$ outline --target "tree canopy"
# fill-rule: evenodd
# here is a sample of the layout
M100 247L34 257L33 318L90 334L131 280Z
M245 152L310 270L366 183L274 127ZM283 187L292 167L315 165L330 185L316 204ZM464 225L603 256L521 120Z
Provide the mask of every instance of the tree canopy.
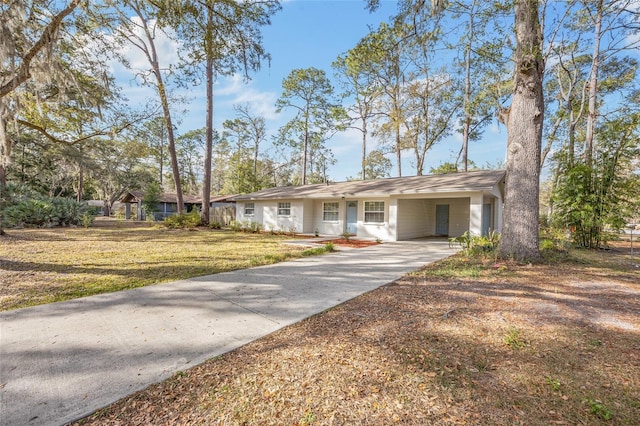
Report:
M37 0L3 2L0 6L0 189L4 203L7 185L23 185L44 195L102 199L110 206L124 190L157 185L176 192L179 206L183 190L206 199L221 192L248 192L274 185L330 181L333 165L344 158L332 138L340 132L351 135L348 143L361 150L356 173L362 179L423 173L465 171L475 164L470 145L487 143L488 124L506 127L508 142L504 155L507 176L501 256L536 260L540 178L549 179L548 212L554 224L573 230L579 246L600 246L605 228L615 228L637 216L639 83L638 64L640 17L636 0L565 1L524 0L491 2L397 0L395 14L376 26L344 52L335 52L333 76L319 66L290 69L274 107L276 117L247 104L235 105L234 116L214 117L214 83L222 77L244 82L272 59L265 47L262 30L282 7L278 1L187 0L171 1L127 0L94 2ZM150 84L156 97L140 108L130 106L113 73L114 64L139 66L145 60L131 86ZM185 128L181 118L201 114L185 93L203 87L207 102L201 125ZM446 144L450 159L432 159L433 147ZM173 43L175 55L160 56L155 43ZM124 49L137 49L139 59L122 54ZM362 5L374 10L381 3L369 0Z

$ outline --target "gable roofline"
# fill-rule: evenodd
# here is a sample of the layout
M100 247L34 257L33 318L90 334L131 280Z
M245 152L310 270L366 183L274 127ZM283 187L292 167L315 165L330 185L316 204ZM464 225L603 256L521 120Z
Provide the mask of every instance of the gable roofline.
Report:
M314 199L351 197L387 197L393 195L433 194L437 193L481 191L492 191L498 183L505 179L505 170L496 171L478 171L430 175L388 178L360 181L350 181L322 184L276 187L233 197L237 201L246 201L272 199L295 199L310 198Z

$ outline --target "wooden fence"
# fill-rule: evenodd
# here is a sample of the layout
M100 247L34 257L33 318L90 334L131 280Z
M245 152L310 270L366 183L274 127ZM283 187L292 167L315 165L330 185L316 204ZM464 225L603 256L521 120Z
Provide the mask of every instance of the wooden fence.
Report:
M235 206L215 206L210 208L210 223L218 222L223 226L228 226L236 217Z

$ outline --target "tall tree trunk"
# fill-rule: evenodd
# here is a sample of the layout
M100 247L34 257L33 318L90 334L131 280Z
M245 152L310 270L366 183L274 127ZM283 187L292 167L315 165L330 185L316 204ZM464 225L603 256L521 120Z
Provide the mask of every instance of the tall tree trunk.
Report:
M597 113L597 91L598 75L600 64L600 49L601 31L603 12L603 0L598 0L596 4L596 14L594 26L594 47L591 70L589 80L588 111L586 128L584 160L587 166L591 167L592 162L594 138L595 125Z
M259 140L256 140L255 147L254 145L253 166L252 191L256 191L260 189L258 179L258 172L257 174L258 169L259 147Z
M157 69L158 87L165 120L167 128L168 148L170 155L174 182L176 190L177 214L182 214L184 211L184 206L181 182L178 162L175 144L175 140L171 115L164 85L157 62L154 66L154 70Z
M361 175L361 179L364 180L366 179L366 168L367 146L367 119L363 114L362 116L362 158L361 167L362 165Z
M213 117L214 113L213 94L214 74L213 70L214 66L214 60L212 59L209 45L212 41L213 11L207 7L207 36L205 39L205 51L207 52L206 69L206 86L207 105L206 109L205 142L204 175L203 179L201 221L203 225L208 225L210 221L210 205L211 183L212 154L213 146Z
M567 103L567 107L569 111L569 117L568 140L568 158L569 166L573 167L575 159L575 141L576 125L575 114L573 108L573 104L570 99Z
M463 128L463 138L461 152L462 172L468 172L468 149L470 136L471 118L470 108L471 98L471 45L474 35L474 12L475 2L471 5L471 9L469 12L469 27L467 36L468 38L465 48L465 84L463 104L464 115Z
M6 180L6 171L10 158L11 142L6 131L6 127L5 102L3 98L0 98L0 235L5 235L2 225L4 221L3 215L6 197L7 197Z
M82 165L80 163L78 181L77 202L82 202L82 200L84 187L84 169Z
M516 48L514 57L515 67L515 86L510 110L506 117L508 136L506 164L506 181L502 236L499 248L499 255L504 258L513 258L519 261L540 261L538 225L539 213L539 198L540 158L544 109L542 82L544 71L544 62L542 56L542 36L539 18L539 0L515 0L515 20Z
M163 190L164 192L163 172L164 174L164 144L165 140L164 133L164 129L165 128L161 129L161 134L159 158L160 158L159 165L159 180L160 186Z
M398 172L398 177L402 177L401 154L401 138L399 121L397 119L394 123L395 129L395 134L396 152Z
M160 99L166 126L168 142L168 148L170 156L173 176L176 192L177 214L182 214L184 211L184 205L180 175L175 143L170 107L160 66L154 39L151 29L149 28L147 18L140 7L136 7L132 4L131 6L136 13L141 22L141 25L145 33L145 37L148 44L147 49L142 51L146 54L152 68L157 84L157 90Z
M305 121L305 129L303 146L302 165L301 164L302 172L302 185L306 185L307 181L307 165L308 161L309 141L309 126L308 113L307 111Z
M210 220L210 206L211 184L212 155L213 147L213 95L213 60L207 59L206 67L207 101L206 113L205 146L204 173L202 195L202 203L201 220L204 225L208 225Z

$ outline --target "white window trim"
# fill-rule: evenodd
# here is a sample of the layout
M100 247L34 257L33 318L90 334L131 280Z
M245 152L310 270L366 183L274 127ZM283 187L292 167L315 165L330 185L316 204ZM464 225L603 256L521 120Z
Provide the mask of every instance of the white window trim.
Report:
M244 206L244 216L255 216L255 203L251 202L253 203L245 203ZM253 206L249 209L253 211L252 213L247 213L248 205L249 205Z
M331 201L329 202L323 202L322 207L322 220L323 222L332 223L338 223L339 221L340 207L340 202ZM334 204L338 207L337 208L336 210L326 211L325 209L325 205L327 204ZM325 213L337 213L337 219L325 219Z
M291 211L292 209L291 202L278 202L277 207L277 216L280 217L291 217ZM281 214L280 212L281 208L280 205L282 204L287 204L289 205L288 210L289 210L289 214Z
M369 200L363 202L363 223L369 225L384 225L386 217L386 206L384 200ZM367 222L366 219L367 213L382 213L382 222ZM367 211L367 203L382 203L382 211L377 210L375 211Z

